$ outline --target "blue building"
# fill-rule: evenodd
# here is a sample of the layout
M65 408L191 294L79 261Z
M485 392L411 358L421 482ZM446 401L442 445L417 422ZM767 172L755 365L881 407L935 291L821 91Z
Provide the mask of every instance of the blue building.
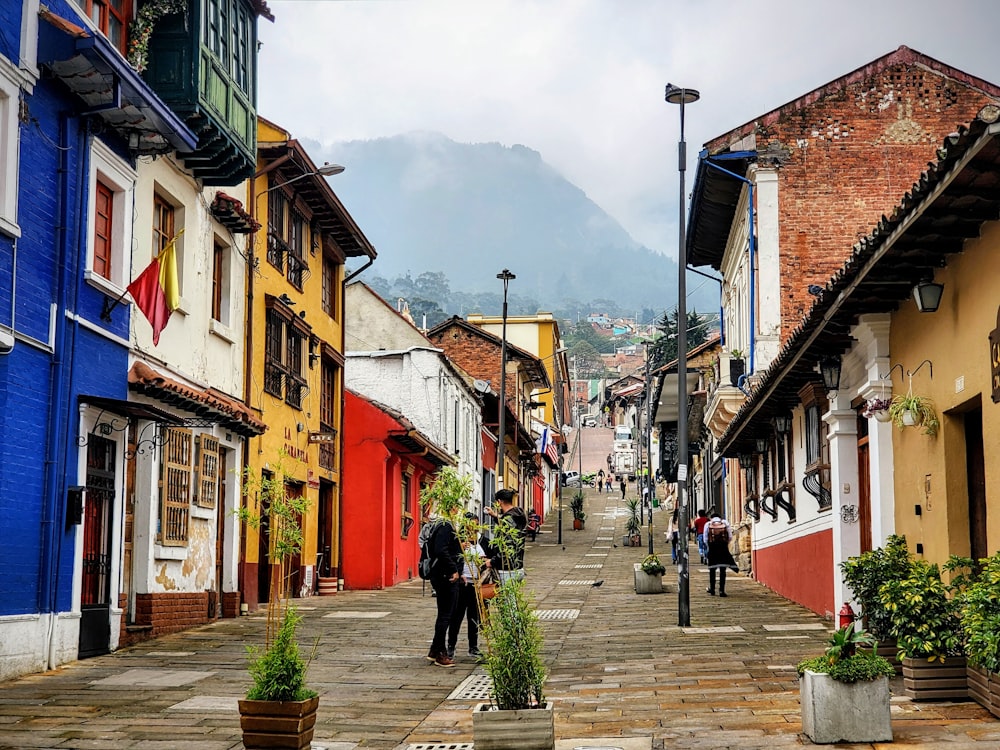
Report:
M143 606L144 577L154 560L134 560L133 516L158 520L156 487L163 460L160 452L170 428L213 430L230 437L233 445L264 428L232 398L209 396L209 388L176 388L147 367L130 379L137 366L153 358L169 373L170 349L150 353L146 320L131 307L125 289L150 260L148 237L158 229L143 201L143 173L164 155L192 182L193 204L207 185L239 186L253 173L255 162L256 18L267 6L245 0L158 2L161 13L147 25L153 35L143 37L132 2L0 0L0 518L0 678L51 668L72 659L104 653L145 632L156 633L155 607ZM227 195L205 211L220 232L247 234L253 222ZM222 48L225 60L215 81L198 66L219 66ZM227 29L211 22L214 12L237 28ZM190 242L188 263L205 249ZM215 524L225 511L221 504L206 522ZM241 293L236 273L227 296ZM135 257L135 247L147 247L145 257ZM212 617L203 608L192 621Z

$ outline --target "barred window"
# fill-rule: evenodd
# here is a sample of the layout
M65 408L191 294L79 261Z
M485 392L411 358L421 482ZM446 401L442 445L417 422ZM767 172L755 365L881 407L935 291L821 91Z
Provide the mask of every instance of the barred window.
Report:
M159 530L160 543L166 546L183 546L187 544L191 495L192 463L192 434L190 430L179 428L170 428L162 450L161 473L161 508Z
M283 398L289 405L300 409L307 386L306 379L303 374L304 342L311 330L303 320L289 311L284 305L278 304L275 298L269 297L267 301L268 308L266 316L264 390L277 398Z
M195 501L198 506L208 508L215 508L219 486L219 440L207 434L202 434L196 440L198 455L195 484L196 490Z

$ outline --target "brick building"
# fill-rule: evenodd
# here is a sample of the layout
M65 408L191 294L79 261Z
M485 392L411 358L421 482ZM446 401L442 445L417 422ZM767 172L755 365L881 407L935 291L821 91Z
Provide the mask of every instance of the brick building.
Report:
M771 405L776 416L792 415L790 434L755 422L755 429L731 432L728 427L830 280L843 267L855 248L914 185L926 165L936 159L944 137L973 120L984 105L1000 102L1000 88L903 46L896 50L710 141L699 156L692 200L687 250L690 265L710 266L723 275L724 352L720 362L720 383L707 404L705 418L719 444L717 454L733 459L743 454L747 470L731 460L724 490L731 522L752 521L754 575L778 592L818 612L833 612L840 597L837 566L847 548L833 510L848 483L833 482L827 425L829 404L817 370ZM878 545L892 529L891 512L876 511L874 542ZM744 391L731 384L730 368L741 359L748 375Z

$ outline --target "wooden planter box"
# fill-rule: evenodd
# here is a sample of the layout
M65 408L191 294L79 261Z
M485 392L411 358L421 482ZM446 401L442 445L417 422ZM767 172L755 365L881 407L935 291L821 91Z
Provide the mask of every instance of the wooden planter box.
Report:
M310 747L313 736L319 700L318 696L304 701L273 701L239 700L239 707L244 747L248 750L257 750L275 748L290 750L302 750Z
M897 645L895 639L880 641L876 650L875 654L886 659L892 664L895 669L896 675L902 675L902 664L898 657Z
M988 710L995 717L1000 718L1000 674L969 664L967 670L968 696Z
M912 659L906 658L902 659L904 688L905 695L914 700L963 700L968 699L966 658L962 657L947 657L945 662L930 662L925 659Z
M800 698L803 732L815 744L891 742L893 738L890 720L890 692L887 676L873 681L850 683L837 682L827 674L815 673L807 670L802 676L800 684Z
M539 708L518 710L498 710L488 703L480 704L473 710L473 725L474 745L476 750L508 750L513 747L522 750L553 750L555 746L553 703L549 701Z

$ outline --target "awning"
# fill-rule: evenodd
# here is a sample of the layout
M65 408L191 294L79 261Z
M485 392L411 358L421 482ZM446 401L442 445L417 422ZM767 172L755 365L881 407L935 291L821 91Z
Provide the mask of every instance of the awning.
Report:
M179 409L193 413L203 421L216 424L246 437L256 436L265 432L268 426L255 416L251 409L240 401L214 389L197 389L164 376L143 362L136 362L129 371L128 378L129 389ZM184 424L191 420L183 419Z
M178 425L183 424L183 420L177 416L161 410L153 406L128 400L88 395L79 395L79 402L86 404L122 417L133 418L147 420L163 424Z
M113 45L102 34L93 34L44 8L38 15L46 23L40 29L39 60L90 108L81 114L97 114L128 143L131 151L138 154L157 154L171 151L188 152L196 148L199 140L180 117L160 99Z
M664 374L659 400L654 419L654 423L678 423L678 389L679 385L678 372ZM689 399L697 388L700 376L699 372L688 370L687 375L687 392Z

